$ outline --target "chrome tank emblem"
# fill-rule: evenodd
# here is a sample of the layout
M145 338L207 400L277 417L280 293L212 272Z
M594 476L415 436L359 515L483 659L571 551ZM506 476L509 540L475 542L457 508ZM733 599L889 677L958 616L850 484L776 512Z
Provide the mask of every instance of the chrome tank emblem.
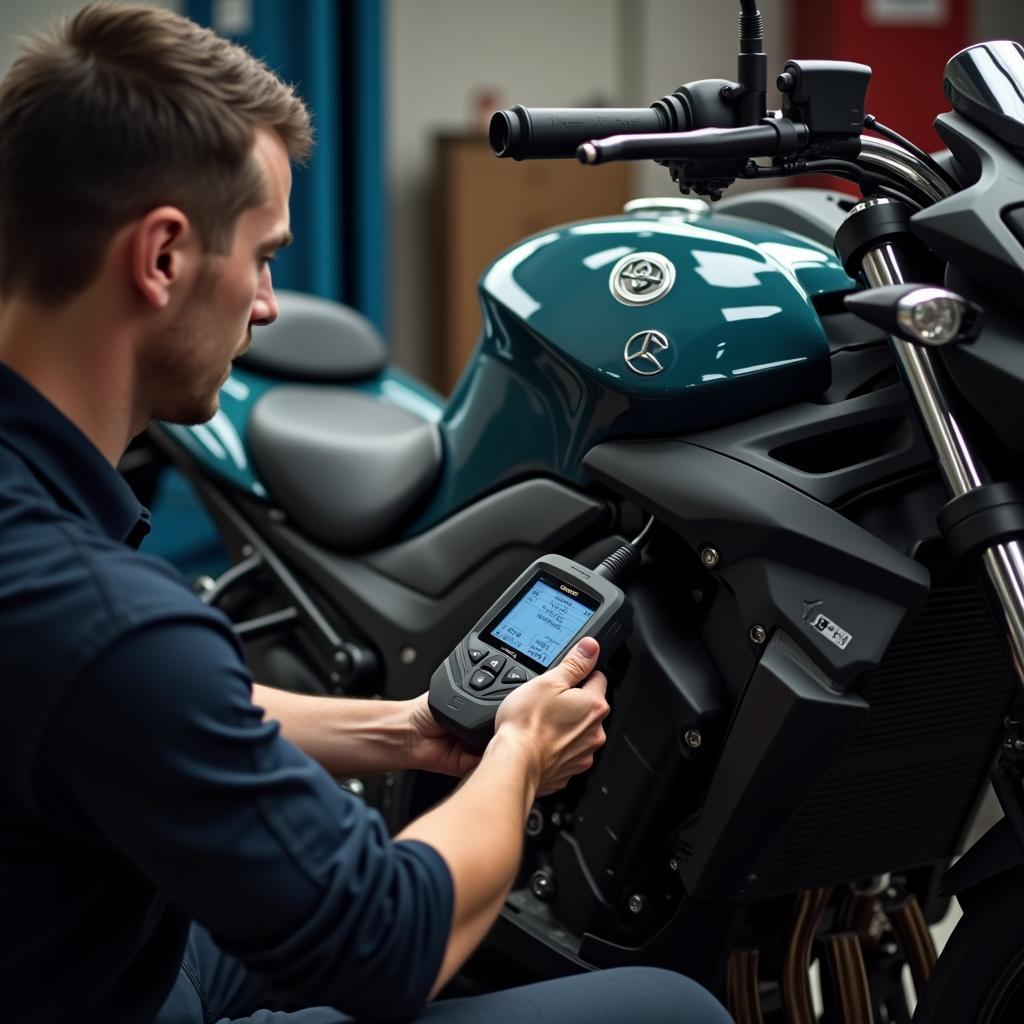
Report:
M645 376L653 376L665 369L655 354L669 349L669 341L661 332L650 330L639 332L630 337L625 346L624 353L625 362L633 372Z
M609 286L613 296L623 304L637 306L651 304L664 296L672 289L675 279L675 266L658 253L641 252L628 254L616 263L610 275Z

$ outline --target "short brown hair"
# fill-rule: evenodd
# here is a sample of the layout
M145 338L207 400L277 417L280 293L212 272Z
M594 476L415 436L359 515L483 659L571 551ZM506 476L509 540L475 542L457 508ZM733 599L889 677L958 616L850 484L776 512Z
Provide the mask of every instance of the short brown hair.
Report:
M306 160L313 144L308 110L292 89L241 47L183 17L155 7L93 3L49 32L32 37L0 86L0 297L17 292L49 305L59 305L85 288L97 274L104 250L116 230L160 204L178 205L190 218L208 251L226 251L239 212L262 201L264 184L251 154L255 130L263 126L277 131L293 160Z

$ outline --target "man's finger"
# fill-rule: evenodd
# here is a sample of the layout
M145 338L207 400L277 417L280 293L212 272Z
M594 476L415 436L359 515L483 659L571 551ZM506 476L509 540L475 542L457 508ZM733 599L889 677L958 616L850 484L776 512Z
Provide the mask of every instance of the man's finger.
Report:
M583 637L565 657L560 664L551 670L551 674L568 688L576 687L588 677L596 664L600 648L598 642L591 637Z

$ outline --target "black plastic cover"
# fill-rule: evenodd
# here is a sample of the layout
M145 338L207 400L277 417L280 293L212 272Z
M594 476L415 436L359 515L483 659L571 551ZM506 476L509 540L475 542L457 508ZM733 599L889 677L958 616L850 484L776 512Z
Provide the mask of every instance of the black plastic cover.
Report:
M1019 414L1024 393L1024 341L1022 337L1020 304L1024 291L1019 282L1015 289L994 291L969 278L961 271L950 268L946 276L946 286L979 303L985 309L986 323L979 337L970 346L952 346L942 349L939 354L961 394L1009 449L1018 455L1024 454L1024 418Z
M789 60L785 64L779 80L783 95L782 113L785 118L805 124L815 136L828 135L852 137L860 134L864 117L864 105L872 69L866 65L847 61Z
M687 891L699 898L741 896L754 881L748 878L762 853L840 755L868 715L869 705L857 695L836 693L829 681L783 631L777 631L762 656L735 716L708 791L703 810L690 825L678 830L678 846L683 864L681 872Z
M947 64L943 84L944 92L955 110L984 128L995 137L1011 148L1024 150L1024 46L1015 41L993 41L970 46L957 53Z
M1005 301L1024 309L1024 246L1004 219L1003 212L1019 203L1024 192L1024 163L1020 157L1003 147L982 129L958 114L946 113L936 118L935 127L972 183L963 190L912 215L910 228L931 250L960 271L988 288L999 289Z
M1024 204L1020 204L1015 206L1005 208L1002 215L1005 222L1011 231L1024 247Z
M943 875L940 888L944 894L959 897L983 882L1000 874L1020 868L1024 863L1024 853L1011 825L1007 818L1001 818Z
M594 447L583 462L594 478L637 503L680 534L694 550L713 548L719 558L712 571L734 597L746 628L759 625L769 632L781 627L818 663L833 682L846 688L879 663L896 629L923 602L929 591L928 570L816 500L759 470L682 440L645 442L611 442Z
M548 549L557 550L562 543L600 521L606 512L605 506L586 495L547 478L535 478L510 485L449 516L425 532L364 555L363 560L370 568L422 594L435 598L441 597L494 554L496 543L528 552Z
M848 194L812 188L786 188L782 189L762 189L727 197L717 202L712 209L712 216L727 214L746 218L798 233L832 249L836 233L854 202Z

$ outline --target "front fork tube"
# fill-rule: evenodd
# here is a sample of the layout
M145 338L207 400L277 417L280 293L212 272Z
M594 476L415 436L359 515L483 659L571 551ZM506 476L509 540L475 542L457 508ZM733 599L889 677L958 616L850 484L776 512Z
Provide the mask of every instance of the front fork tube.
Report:
M891 337L892 346L922 423L933 448L941 475L952 498L958 498L990 482L979 456L972 451L955 414L955 405L943 366L931 351L896 337ZM1024 696L1024 556L1019 540L1007 540L992 545L982 552L983 566L1004 615L1015 671ZM916 273L912 248L892 238L864 252L861 258L861 275L869 287L877 287L909 283L920 280ZM1024 849L1024 796L1017 771L1010 777L1010 763L1017 763L1024 746L1019 735L1010 735L993 776L994 788L1006 815ZM849 216L854 216L862 207L856 207ZM1014 724L1010 723L1011 732L1016 732Z

